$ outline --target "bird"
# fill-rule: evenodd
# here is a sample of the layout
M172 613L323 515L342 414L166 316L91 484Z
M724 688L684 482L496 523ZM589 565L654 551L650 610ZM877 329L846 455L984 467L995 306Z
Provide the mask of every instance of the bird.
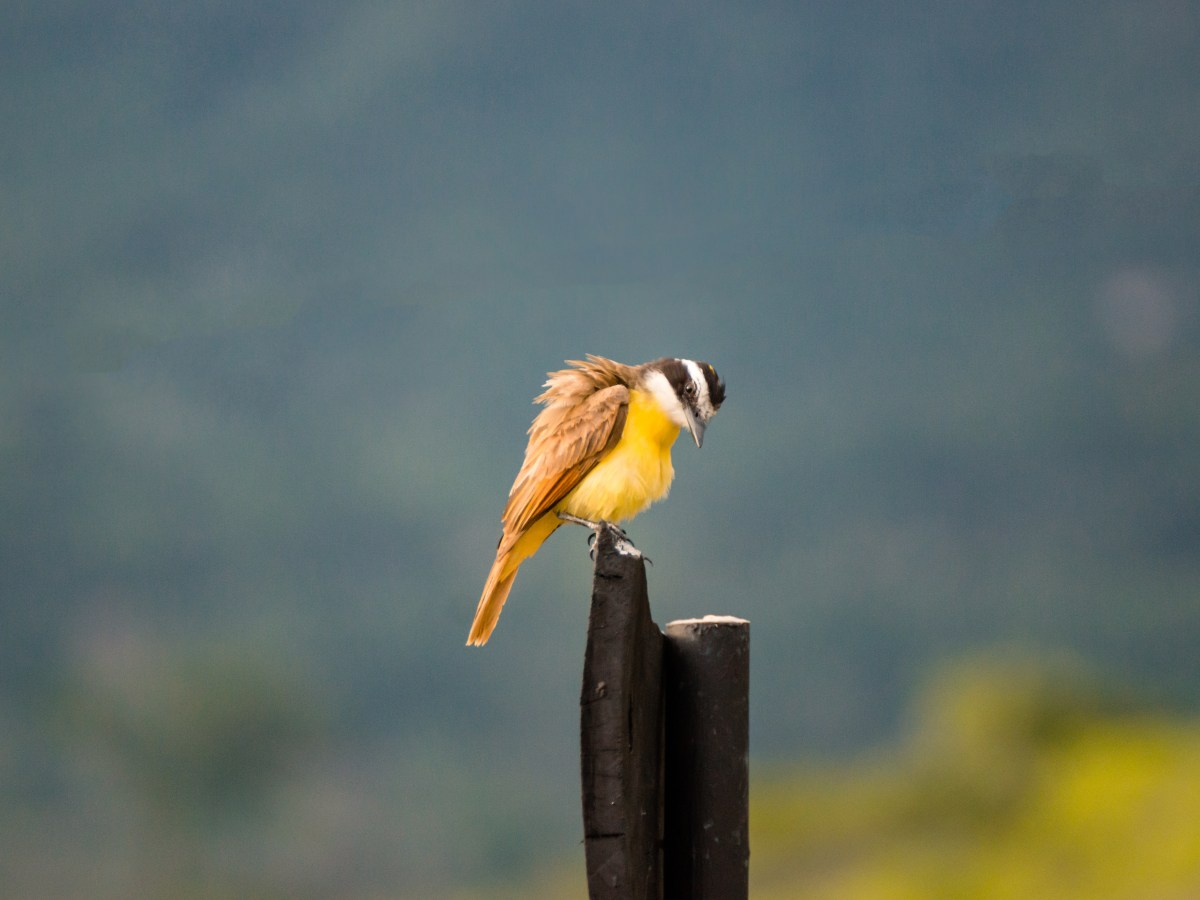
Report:
M520 567L564 521L598 528L628 520L668 494L674 475L670 449L684 428L701 448L705 429L726 398L725 385L710 363L666 357L639 365L628 365L588 353L585 360L566 360L568 368L548 373L543 392L533 400L543 406L528 430L528 445L502 514L502 533L466 642L479 647L489 640Z

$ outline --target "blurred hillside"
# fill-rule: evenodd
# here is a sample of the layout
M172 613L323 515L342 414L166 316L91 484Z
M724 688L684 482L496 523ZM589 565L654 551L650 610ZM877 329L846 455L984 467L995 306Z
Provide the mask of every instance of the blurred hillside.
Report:
M1194 717L1180 718L1138 704L1073 667L1017 660L975 659L944 671L924 692L906 742L851 765L830 766L765 777L758 782L753 807L752 897L769 898L1051 897L1082 898L1188 897L1200 890L1200 835L1192 813L1200 799L1200 725Z
M752 747L765 765L851 753L895 739L910 692L942 659L1001 644L1076 654L1108 678L1187 710L1200 704L1200 320L1200 13L1188 2L740 5L372 3L169 4L147 1L110 8L22 5L0 33L0 746L0 882L31 896L251 896L423 896L508 881L578 851L577 708L590 571L582 534L561 533L523 570L491 645L468 653L463 644L544 372L589 351L635 363L670 353L713 361L730 391L701 451L679 445L673 496L629 528L648 556L655 619L730 612L753 621Z
M1200 798L1200 724L1194 716L1181 717L1103 682L1073 659L1033 659L1010 651L960 660L929 678L907 714L904 737L843 762L778 765L754 777L751 792L751 897L760 900L807 898L886 900L906 898L1100 898L1191 897L1200 889L1200 834L1193 815ZM461 895L469 898L566 898L586 895L581 851L577 860L534 881Z

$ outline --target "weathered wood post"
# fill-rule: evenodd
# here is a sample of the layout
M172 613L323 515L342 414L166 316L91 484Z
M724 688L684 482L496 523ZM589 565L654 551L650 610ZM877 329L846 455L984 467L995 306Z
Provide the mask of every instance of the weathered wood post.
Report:
M749 622L734 617L709 617L669 622L665 629L665 798L664 899L669 900L745 900L748 896L749 850L748 836Z
M744 900L748 894L748 698L749 622L725 616L669 623L665 637L651 619L643 559L620 552L610 530L602 528L596 542L596 558L581 700L581 771L588 888L590 900Z
M643 559L617 551L612 531L603 528L596 539L593 590L581 696L581 766L587 876L590 900L639 900L662 897L662 636L650 616Z

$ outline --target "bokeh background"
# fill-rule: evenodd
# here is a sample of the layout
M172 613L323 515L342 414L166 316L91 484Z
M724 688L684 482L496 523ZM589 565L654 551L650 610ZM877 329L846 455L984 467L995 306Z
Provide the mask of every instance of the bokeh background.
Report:
M883 3L231 2L9 3L0 36L0 874L8 897L581 897L577 702L591 572L582 533L559 533L525 569L489 646L462 647L545 371L590 351L633 363L671 354L713 361L730 391L701 451L679 443L673 496L630 529L648 556L656 619L729 612L753 621L752 734L756 896L887 896L909 883L954 894L1180 896L1200 890L1200 828L1184 812L1200 801L1200 92L1200 8L1190 0ZM1134 833L1146 842L1145 867L1112 869Z

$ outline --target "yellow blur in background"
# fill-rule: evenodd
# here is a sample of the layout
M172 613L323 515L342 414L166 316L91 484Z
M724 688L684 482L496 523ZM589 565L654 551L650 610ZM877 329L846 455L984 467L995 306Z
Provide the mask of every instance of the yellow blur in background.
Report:
M1111 694L1081 673L1032 663L978 661L954 666L935 679L921 699L912 736L899 749L852 765L774 773L756 781L752 793L752 896L761 900L780 898L1035 898L1179 898L1200 896L1200 723L1139 710L1133 702Z
M767 766L752 774L750 895L755 900L929 900L935 898L1127 900L1200 898L1200 721L1148 710L1146 704L1101 683L1070 661L1008 656L969 659L949 666L932 678L915 704L909 736L864 758L842 764ZM586 897L581 848L579 858L534 883L461 895L465 900Z

